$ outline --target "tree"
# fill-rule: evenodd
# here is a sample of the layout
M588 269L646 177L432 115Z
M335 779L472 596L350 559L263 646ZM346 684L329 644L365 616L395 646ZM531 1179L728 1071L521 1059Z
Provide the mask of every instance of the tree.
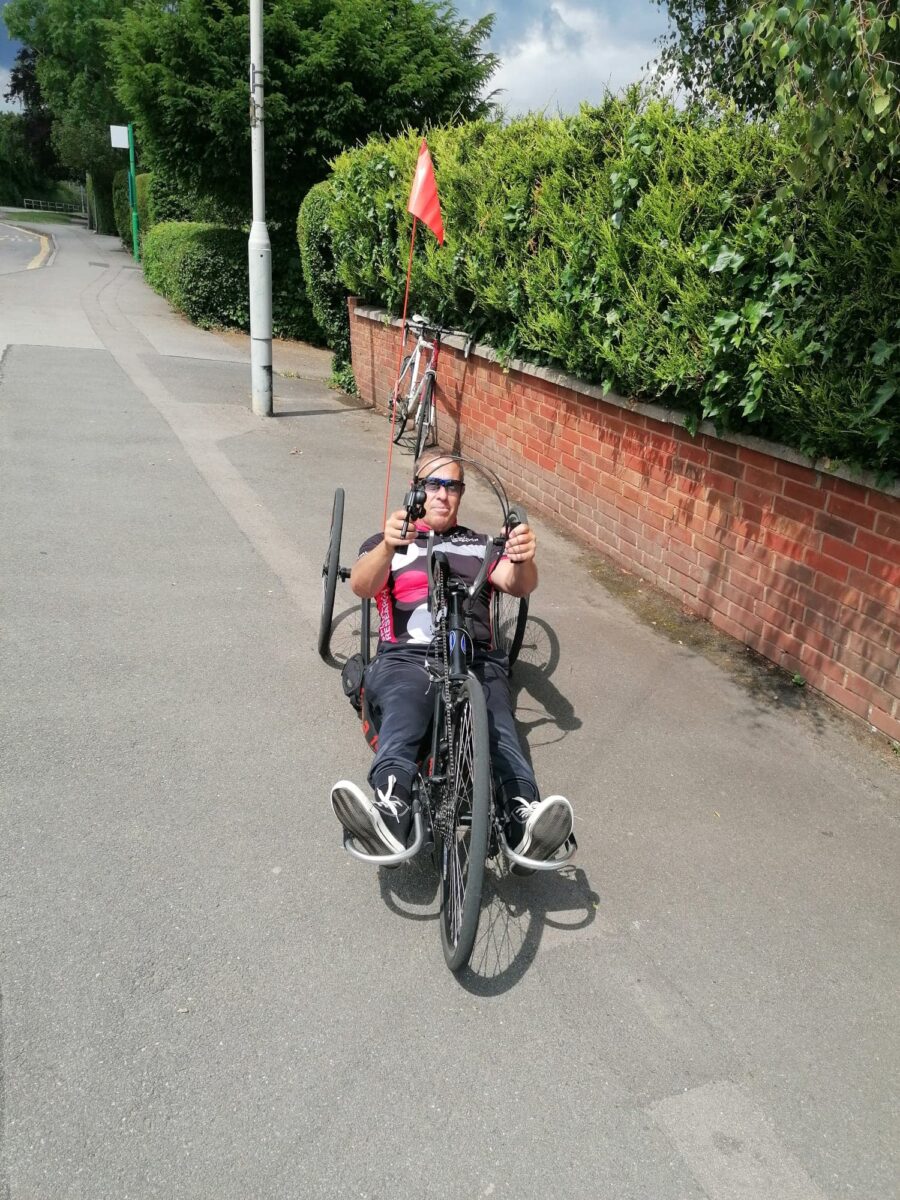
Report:
M22 129L26 150L33 162L36 174L46 179L58 178L60 173L59 163L51 142L52 117L44 102L37 76L37 53L32 47L24 46L19 51L11 69L9 87L5 94L7 100L19 101L22 106Z
M26 118L22 114L0 111L0 204L21 205L24 196L33 196L43 191L48 186L48 180L37 167L28 148Z
M385 134L484 115L491 106L480 94L496 67L496 58L481 48L493 22L488 16L469 26L448 6L423 0L287 0L265 8L265 34L267 202L274 223L292 231L300 200L312 185L326 176L330 158L376 131ZM250 210L248 83L248 0L181 0L147 0L106 27L119 98L134 118L148 162L189 189Z
M846 168L856 169L884 188L896 183L900 152L900 13L894 0L793 0L789 3L767 0L750 5L737 30L743 42L744 61L737 78L746 80L761 71L774 80L776 98L781 108L798 103L804 115L802 164L812 165L829 177Z
M712 92L732 98L740 108L753 113L771 110L775 102L775 88L768 74L745 78L740 74L744 63L744 44L739 32L739 23L748 7L747 0L654 0L658 7L667 8L670 27L658 40L660 51L657 74L664 80L672 80L694 101L701 101Z
M43 104L51 120L53 146L63 166L76 173L90 172L98 193L111 192L112 174L121 165L121 155L110 147L108 125L126 120L122 108L113 91L111 73L104 42L105 22L119 18L126 0L10 0L3 12L10 34L23 43L34 56L34 75ZM111 213L111 202L103 208ZM113 227L102 232L116 232Z
M799 112L801 151L794 169L798 177L832 178L842 170L858 170L880 187L895 187L900 149L900 17L895 0L656 0L666 4L673 29L662 41L660 73L670 72L693 99L715 89L733 97L749 114L792 108Z

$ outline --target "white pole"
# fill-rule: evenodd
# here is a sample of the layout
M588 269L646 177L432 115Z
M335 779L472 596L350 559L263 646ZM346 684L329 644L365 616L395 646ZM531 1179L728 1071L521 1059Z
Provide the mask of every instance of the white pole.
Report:
M272 315L271 246L265 219L264 124L263 39L262 0L250 0L250 93L253 217L248 245L249 259L249 278L252 408L256 415L271 416L273 412L272 389Z

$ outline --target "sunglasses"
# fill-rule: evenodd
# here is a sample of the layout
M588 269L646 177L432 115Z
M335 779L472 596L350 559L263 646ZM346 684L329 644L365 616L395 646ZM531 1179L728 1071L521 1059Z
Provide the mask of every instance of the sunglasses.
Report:
M441 478L433 476L429 476L422 481L422 485L427 494L437 494L441 488L445 488L448 495L461 495L464 489L464 484L461 480Z

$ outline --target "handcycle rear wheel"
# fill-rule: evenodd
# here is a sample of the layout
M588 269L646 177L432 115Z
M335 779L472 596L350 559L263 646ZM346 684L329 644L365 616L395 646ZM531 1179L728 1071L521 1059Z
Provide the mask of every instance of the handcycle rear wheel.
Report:
M514 665L522 645L528 617L529 602L527 597L515 597L496 589L492 593L491 608L491 618L494 647L507 655L510 668Z
M434 401L434 375L428 374L424 381L424 386L419 404L416 427L414 461L417 461L427 446L437 444L437 434L436 411Z
M329 659L333 615L337 582L338 576L344 505L344 489L339 487L335 491L328 545L322 571L322 601L318 639L318 653L324 659Z
M452 737L445 766L448 781L441 801L447 803L446 822L439 821L440 841L438 848L442 892L441 915L441 940L446 963L456 973L468 963L475 941L480 914L481 898L490 830L491 787L488 721L485 701L480 682L470 674L456 698L451 716Z
M515 597L494 589L491 600L491 622L494 647L507 655L510 669L514 665L522 645L528 617L529 602L527 597ZM527 523L527 513L523 504L517 501L510 509L507 518L507 528L512 530L516 525Z
M402 362L397 384L394 391L389 399L389 406L396 408L396 414L393 418L394 422L392 437L395 444L399 443L404 432L410 415L410 379L408 378L411 360L411 355L406 355ZM389 407L389 416L392 415Z

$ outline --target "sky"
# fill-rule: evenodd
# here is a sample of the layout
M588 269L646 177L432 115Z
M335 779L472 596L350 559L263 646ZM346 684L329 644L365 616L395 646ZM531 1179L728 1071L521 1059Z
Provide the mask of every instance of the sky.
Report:
M615 92L640 78L647 63L656 56L655 40L666 28L665 9L647 0L501 0L456 0L455 9L470 22L493 10L495 14L494 31L488 47L501 58L501 66L491 83L491 89L502 89L499 99L509 117L533 110L549 113L576 111L581 100L598 102L607 87ZM0 19L0 110L8 106L1 96L8 85L8 75L17 47L9 42L5 25Z
M10 42L8 37L5 23L0 14L0 112L15 107L4 100L4 95L9 83L9 71L17 53L18 45ZM0 11L5 5L8 0L0 0Z
M599 102L607 89L616 92L639 79L658 52L654 41L666 30L666 7L660 8L651 0L556 0L551 4L538 0L494 0L493 4L472 0L456 0L458 13L471 22L490 10L495 13L494 31L488 46L502 62L489 87L502 90L498 99L509 117L530 111L575 113L581 101Z

